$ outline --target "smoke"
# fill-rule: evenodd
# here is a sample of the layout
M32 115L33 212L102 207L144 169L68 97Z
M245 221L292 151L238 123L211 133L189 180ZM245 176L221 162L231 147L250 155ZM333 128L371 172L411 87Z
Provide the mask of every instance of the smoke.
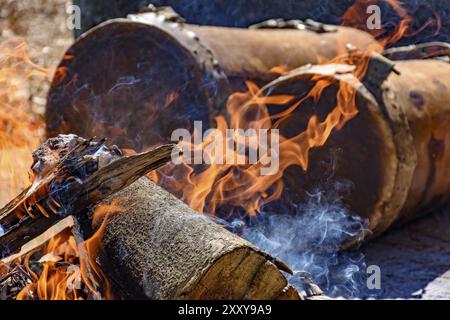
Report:
M353 214L345 208L335 191L328 193L324 191L319 191L311 194L308 202L297 206L295 211L284 214L269 212L263 212L246 223L241 220L235 220L227 225L231 230L272 255L287 263L294 272L288 281L300 291L307 291L307 283L311 280L318 285L328 296L350 298L358 296L359 287L365 283L366 277L365 257L362 253L355 251L341 252L340 247L344 242L354 239L359 243L366 229L368 222Z

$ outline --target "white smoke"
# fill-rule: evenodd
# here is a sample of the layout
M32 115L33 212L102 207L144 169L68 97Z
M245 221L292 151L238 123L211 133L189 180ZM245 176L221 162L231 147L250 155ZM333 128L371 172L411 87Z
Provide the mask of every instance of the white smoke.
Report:
M365 283L366 270L364 255L358 252L342 252L340 248L341 244L351 239L361 239L363 234L366 230L367 222L357 216L350 213L335 195L331 196L334 200L325 199L325 192L317 192L311 196L309 201L303 205L298 205L294 213L284 214L264 212L253 218L246 224L240 220L236 220L228 225L231 230L272 255L287 263L294 272L289 280L300 291L304 289L304 282L301 278L309 278L321 287L326 294L333 297L345 297L349 298L357 296L359 285Z

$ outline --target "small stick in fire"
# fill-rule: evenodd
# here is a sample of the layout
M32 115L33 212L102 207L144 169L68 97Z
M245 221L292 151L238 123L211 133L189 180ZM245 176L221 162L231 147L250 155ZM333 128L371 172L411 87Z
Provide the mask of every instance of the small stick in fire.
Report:
M46 141L33 155L35 162L32 167L33 173L33 184L0 210L0 225L3 231L0 235L0 248L3 253L12 253L17 251L23 244L41 234L57 221L71 214L77 214L95 205L109 196L128 186L147 173L162 166L171 160L173 154L181 154L180 149L175 145L165 145L144 153L124 157L117 147L107 147L105 138L98 141L83 139L74 135L61 135ZM51 154L58 151L58 157ZM68 146L61 149L61 145ZM61 159L55 163L55 159Z

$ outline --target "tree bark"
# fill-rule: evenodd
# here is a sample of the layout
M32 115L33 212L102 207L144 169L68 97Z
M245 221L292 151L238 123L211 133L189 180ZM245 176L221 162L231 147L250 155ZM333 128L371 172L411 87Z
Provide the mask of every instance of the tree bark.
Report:
M125 208L124 212L114 215L108 222L103 238L103 242L108 272L118 286L131 298L160 299L300 299L299 295L288 283L280 269L288 270L282 263L269 256L248 242L235 235L196 212L175 197L153 183L146 176L112 197L109 201L119 200L118 206Z

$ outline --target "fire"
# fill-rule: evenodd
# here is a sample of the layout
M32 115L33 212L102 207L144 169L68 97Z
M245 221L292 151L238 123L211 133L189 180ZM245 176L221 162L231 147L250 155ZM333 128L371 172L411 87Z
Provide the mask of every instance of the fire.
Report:
M206 157L213 160L211 164L200 166L185 163L181 165L164 168L150 175L152 179L174 193L193 208L201 213L217 214L225 207L229 211L224 214L236 214L236 209L242 209L246 214L255 215L267 204L280 198L284 188L282 179L287 168L291 166L297 166L306 172L308 168L309 154L312 149L322 147L334 131L339 130L349 121L358 115L358 108L356 104L356 91L347 77L346 81L339 82L336 97L336 105L322 122L316 114L310 118L305 130L290 138L280 136L279 152L280 156L279 171L273 175L264 176L259 173L262 163L244 165L228 164L223 159L217 160L217 155L207 146L216 142L213 137L199 144L194 141L180 141L181 145L188 143L193 151L202 150L207 153ZM240 134L235 135L231 143L227 143L226 134L227 129L263 129L272 130L276 129L307 101L311 99L318 103L324 91L334 84L329 76L314 76L310 79L314 84L311 90L300 98L293 96L266 94L255 83L247 82L247 91L234 93L229 98L227 106L227 117L219 116L215 118L216 126L223 136L219 140L227 151L218 157L230 157L235 159L242 156L234 147L246 139ZM350 38L347 48L331 61L323 61L320 65L345 64L352 68L351 74L358 80L362 80L366 72L369 60L373 53L380 53L383 48L405 37L411 36L432 25L439 27L441 21L431 19L416 32L409 31L412 19L398 0L387 0L386 2L398 16L399 20L393 31L385 29L369 30L367 26L368 14L365 9L372 4L380 4L380 1L356 1L342 17L342 25L356 27L373 34L378 40L379 44L369 47L364 53L352 49ZM284 65L272 68L273 73L283 75L290 71ZM267 106L286 106L291 105L282 111L270 113ZM246 150L251 147L247 142L241 149Z
M41 177L34 176L29 169L32 162L31 154L43 140L45 131L44 119L33 110L30 100L30 78L49 79L53 72L32 62L29 56L29 48L23 39L14 38L0 43L0 181L3 186L0 190L0 204L1 206L31 183L36 184ZM113 298L108 280L96 261L101 249L101 238L108 220L114 214L123 210L116 201L110 204L98 206L93 214L93 228L97 230L85 242L69 230L59 233L50 239L46 245L40 246L23 256L16 257L11 265L22 265L33 280L17 296L18 300L30 299L51 300L109 299ZM56 213L60 206L56 200L52 199L47 205L51 212L47 212L43 207L36 205L41 213L47 218ZM68 72L63 68L59 68L54 71L56 81L63 79ZM33 216L25 204L22 214ZM66 55L63 59L72 59L73 56ZM37 193L47 193L45 188ZM2 267L1 274L5 272Z
M324 120L320 121L317 116L311 117L305 130L294 137L288 138L280 136L279 150L280 158L279 170L273 175L261 175L260 170L263 165L260 161L254 164L241 165L235 164L227 164L225 157L236 159L244 156L247 161L249 156L238 151L251 148L242 131L236 130L237 134L233 138L232 143L227 143L226 134L227 129L255 129L256 133L260 129L272 130L276 129L298 108L308 99L319 100L322 92L333 83L327 78L316 77L312 79L315 83L312 89L302 98L286 95L264 95L260 88L251 82L247 82L248 92L235 93L229 97L227 108L229 116L229 122L222 116L215 117L217 128L222 134L221 142L226 150L218 160L213 148L207 146L216 143L214 136L200 144L195 144L190 141L182 141L181 144L192 144L193 151L202 150L207 153L206 157L213 161L209 166L198 168L185 163L181 165L163 169L151 175L154 180L168 188L196 210L200 212L216 214L219 209L224 206L244 209L246 213L253 215L257 214L262 206L280 198L283 191L283 174L289 166L298 166L307 171L309 154L311 149L323 146L334 129L339 129L359 113L355 102L356 92L353 88L344 82L340 83L337 99L337 104ZM273 106L290 104L290 108L270 115L267 105ZM259 141L259 135L252 140ZM265 153L262 158L269 156Z
M50 76L50 71L33 63L29 57L29 49L23 39L15 38L0 44L0 182L3 187L0 190L0 205L4 204L11 198L27 186L29 179L27 172L31 163L31 152L39 145L44 135L44 120L33 111L29 99L30 95L29 88L29 79L35 77L46 79Z
M76 300L80 298L77 289L79 286L79 279L81 275L78 268L70 268L79 263L78 259L79 253L78 247L74 237L66 234L64 235L58 235L50 240L47 246L42 252L44 254L40 260L42 263L42 269L39 276L32 269L30 265L31 256L36 252L28 253L24 261L25 266L28 272L32 275L34 282L23 289L17 296L18 300L36 299L47 300L68 300L66 299ZM71 288L69 293L67 288ZM65 267L60 267L62 265Z
M101 239L108 221L113 215L119 213L123 210L120 206L121 199L116 199L113 203L98 206L92 215L93 226L98 228L89 239L84 241L77 239L75 235L67 230L53 237L43 249L37 249L27 254L22 263L34 280L17 295L17 300L28 300L32 299L47 300L54 300L113 299L113 295L108 279L96 261L101 249ZM32 266L31 261L39 260L40 266ZM39 272L34 271L38 268Z
M196 144L195 133L193 141L180 141L181 145L189 145L194 152L202 150L212 164L206 165L194 165L186 163L166 167L150 175L153 180L167 188L197 211L204 213L227 215L243 212L250 215L256 215L262 207L280 198L284 190L283 177L288 167L297 166L306 171L309 165L310 150L324 146L334 131L341 129L358 114L355 89L346 81L339 82L336 97L336 104L322 121L314 114L309 120L305 129L292 137L279 136L279 170L273 175L262 175L260 171L272 151L264 151L258 162L252 164L246 151L254 147L249 140L259 141L261 132L279 129L307 100L318 104L325 90L336 83L328 76L316 76L311 78L312 88L300 96L268 94L254 83L247 81L247 92L235 92L228 98L227 115L215 117L216 127L222 138L212 135L204 141ZM93 225L98 229L88 240L82 241L70 233L59 234L51 239L45 247L29 253L21 262L34 280L18 294L17 299L109 299L113 298L108 280L96 261L101 249L101 239L109 218L122 210L118 202L98 207L93 216ZM0 204L16 194L28 184L28 177L23 175L31 163L29 156L42 140L44 127L42 119L31 110L27 80L31 77L49 78L50 72L33 63L28 56L28 48L22 40L14 39L0 44L0 181L4 187L0 192ZM409 29L412 20L397 0L386 0L400 19L393 32L385 29L369 30L366 23L368 16L366 9L368 5L379 3L375 0L365 1L356 1L342 17L343 25L357 27L376 36L383 48L404 37L414 35ZM370 48L365 52L353 52L350 46L335 59L322 64L345 64L351 66L351 73L358 79L363 79L367 66L368 58L375 48ZM56 70L54 81L61 81L67 76L68 70L62 67ZM169 106L178 97L176 91L168 96L163 107ZM432 26L440 27L440 20L429 20L419 31ZM272 68L273 73L285 74L290 71L283 66ZM229 164L226 160L230 158L236 160L243 157L247 164ZM258 133L256 137L248 138L242 130L254 129ZM220 143L226 152L219 154L211 146ZM230 140L226 136L227 129L233 129L235 133ZM37 255L41 257L39 267L32 263ZM117 128L117 135L123 134L127 128ZM64 59L71 60L74 56L66 55ZM42 215L51 215L42 209ZM53 205L56 212L58 204ZM269 146L275 142L269 140Z

